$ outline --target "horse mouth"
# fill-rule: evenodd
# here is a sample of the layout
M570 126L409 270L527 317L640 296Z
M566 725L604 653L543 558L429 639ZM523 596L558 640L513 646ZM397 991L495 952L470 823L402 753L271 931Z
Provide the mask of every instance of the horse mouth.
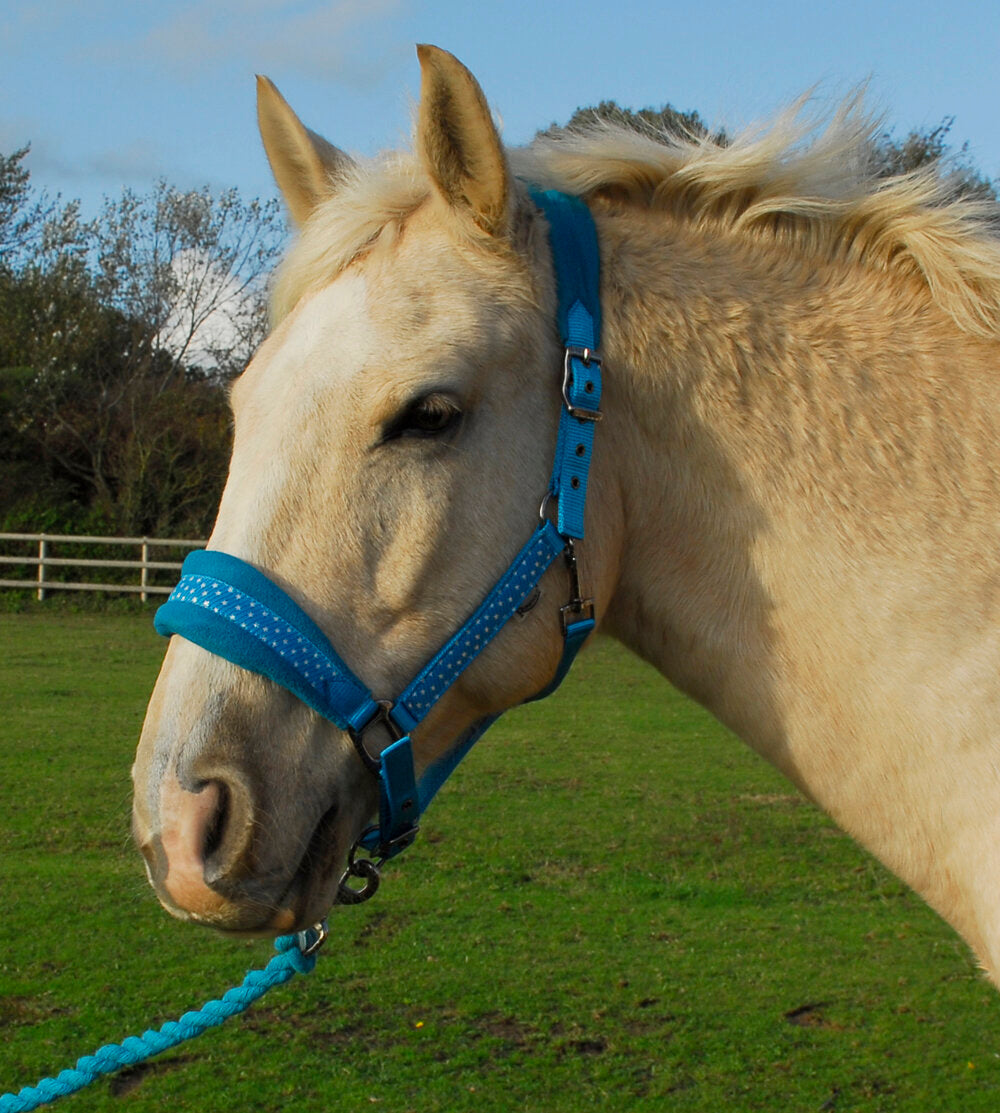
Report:
M158 834L141 837L136 825L134 831L136 842L144 860L147 876L162 906L176 918L240 937L261 937L307 929L323 919L335 902L346 859L343 837L338 837L339 808L334 804L320 816L290 877L283 886L278 878L250 874L237 880L218 871L213 875L211 854L206 855L203 882L198 888L197 900L172 890L168 861ZM216 840L211 836L207 843L208 850Z
M243 909L238 923L208 921L194 918L227 934L262 936L306 930L325 918L336 901L346 855L337 836L339 809L335 804L322 814L286 887L276 898L266 896L266 882L248 880L231 889L223 884L221 890L233 909Z
M283 930L305 930L324 918L337 899L337 893L344 870L346 849L338 845L337 832L339 809L334 804L319 818L289 886L280 899L281 914L290 914L294 917L292 927Z

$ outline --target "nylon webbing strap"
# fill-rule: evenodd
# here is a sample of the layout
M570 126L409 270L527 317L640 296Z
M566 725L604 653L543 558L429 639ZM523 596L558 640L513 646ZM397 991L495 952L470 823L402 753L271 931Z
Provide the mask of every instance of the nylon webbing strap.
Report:
M530 594L554 559L563 551L565 543L550 521L541 525L473 615L420 672L398 699L392 715L404 730L410 731L424 718L434 704L500 631Z
M596 626L596 621L592 618L586 618L574 623L568 624L565 631L562 656L553 678L547 686L530 698L527 702L535 702L545 698L556 691L568 673L577 655Z
M600 360L597 352L600 342L599 253L595 227L588 207L578 198L554 191L532 191L532 197L546 215L557 282L557 323L565 351L563 391L564 404L561 414L550 491L558 500L558 529L562 536L581 540L584 535L584 513L594 437L594 426L599 419L602 384Z
M411 739L408 735L383 750L380 763L379 824L375 845L369 847L384 857L393 857L412 842L421 812L417 787Z
M198 550L189 554L183 563L181 579L165 603L157 610L153 624L161 635L177 634L244 668L266 676L291 691L320 714L343 729L358 729L370 720L377 707L372 695L340 658L315 622L274 582L248 563L223 552Z
M588 313L593 334L593 349L600 340L601 327L599 250L592 217L587 206L580 198L554 190L532 189L531 198L541 208L549 224L549 239L557 281L557 321L564 343L580 343L584 338L570 336L571 318L574 305L579 303Z

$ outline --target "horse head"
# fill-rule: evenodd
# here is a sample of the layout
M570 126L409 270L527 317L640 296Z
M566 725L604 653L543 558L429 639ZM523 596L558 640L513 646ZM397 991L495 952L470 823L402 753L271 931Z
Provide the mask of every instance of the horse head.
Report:
M481 90L466 69L446 52L424 47L415 155L362 167L303 126L270 82L260 79L257 106L265 149L299 235L277 284L275 328L232 389L234 444L228 479L209 546L259 569L309 615L356 676L375 694L399 692L482 600L536 526L550 472L560 408L554 281L543 224L512 173ZM378 804L376 784L346 732L266 677L237 666L182 637L173 637L148 709L134 769L134 830L159 898L174 914L228 930L270 932L304 926L320 918L336 899L347 856ZM537 605L512 621L447 690L412 734L417 772L439 758L471 725L526 699L549 683L560 661L559 606L566 598L565 571L556 563L542 577ZM364 746L375 751L389 742L376 728ZM590 582L604 575L588 556Z

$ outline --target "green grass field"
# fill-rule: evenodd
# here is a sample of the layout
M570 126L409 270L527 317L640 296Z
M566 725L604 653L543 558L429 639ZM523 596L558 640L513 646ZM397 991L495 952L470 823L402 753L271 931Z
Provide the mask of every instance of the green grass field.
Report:
M314 973L273 991L254 1011L154 1062L59 1103L64 1110L325 1111L580 1113L585 1110L690 1111L897 1111L959 1113L1000 1109L1000 1001L953 933L740 743L618 646L604 642L585 655L558 696L505 717L464 764L427 815L421 841L389 868L374 902L333 915L331 940ZM150 892L128 834L130 760L163 648L146 615L43 610L0 617L0 1091L36 1081L100 1046L199 1006L269 959L270 944L229 941L169 919Z

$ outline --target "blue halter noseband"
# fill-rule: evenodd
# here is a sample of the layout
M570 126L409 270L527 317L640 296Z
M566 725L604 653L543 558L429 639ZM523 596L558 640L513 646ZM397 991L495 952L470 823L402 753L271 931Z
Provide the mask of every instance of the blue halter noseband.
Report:
M366 899L377 889L380 864L413 843L420 816L454 768L497 717L493 715L474 724L417 781L410 735L442 695L524 605L555 558L563 553L571 580L570 600L562 609L563 654L552 681L532 699L540 699L556 690L595 624L593 600L581 598L574 542L584 537L584 513L595 423L600 419L601 362L596 353L600 341L599 254L593 219L583 201L556 191L532 191L532 198L546 215L557 282L559 331L565 348L561 409L554 465L538 528L476 610L394 701L376 699L338 655L323 632L283 590L253 566L224 552L200 550L186 557L178 585L155 615L155 627L161 635L177 634L232 663L272 679L350 735L361 759L379 782L379 823L364 832L352 852L338 900L345 903ZM365 732L378 723L387 729L393 741L375 758L364 745ZM545 516L546 505L554 501L558 510L555 524ZM345 884L349 874L365 880L360 891ZM359 846L375 858L355 858Z

